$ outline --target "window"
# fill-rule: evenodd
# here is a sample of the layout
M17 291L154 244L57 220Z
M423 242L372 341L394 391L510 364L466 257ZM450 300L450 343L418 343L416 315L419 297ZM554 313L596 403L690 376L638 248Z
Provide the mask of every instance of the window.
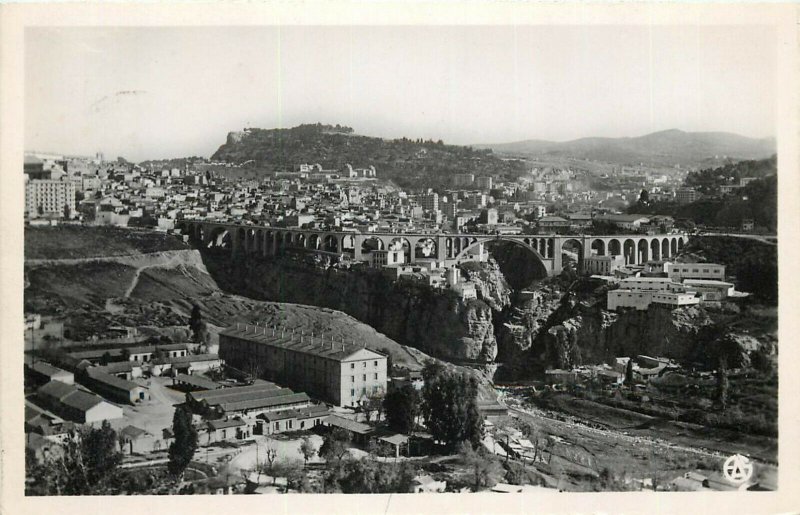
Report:
M292 420L289 420L288 423L288 429L292 429L293 428L293 424Z
M351 382L355 382L355 376L351 376Z
M351 363L351 369L354 369L355 365L354 363Z
M279 422L275 422L274 426L275 430L279 430L280 428L280 424Z
M366 381L367 376L365 375L367 374L364 374L362 379L364 380L362 381Z
M377 367L378 365L378 361L374 361L374 366Z
M354 397L355 395L355 389L351 389L351 397Z
M378 378L378 373L375 373L374 375L374 379L377 380Z
M367 363L365 360L363 363L362 361L363 368L366 368L367 364Z

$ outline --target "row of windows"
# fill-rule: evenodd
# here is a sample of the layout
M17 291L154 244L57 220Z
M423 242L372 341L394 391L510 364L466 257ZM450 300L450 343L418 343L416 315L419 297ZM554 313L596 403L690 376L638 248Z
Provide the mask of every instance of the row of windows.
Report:
M363 362L362 363L362 368L366 368L367 366L367 362L365 361ZM376 359L373 363L373 366L376 367L378 366L378 362ZM355 363L350 363L350 368L353 369L355 368Z
M374 373L373 375L375 380L376 380L379 378L379 374L378 373ZM365 381L367 380L367 374L363 374L362 376L362 380ZM355 382L355 380L356 376L351 376L351 382Z

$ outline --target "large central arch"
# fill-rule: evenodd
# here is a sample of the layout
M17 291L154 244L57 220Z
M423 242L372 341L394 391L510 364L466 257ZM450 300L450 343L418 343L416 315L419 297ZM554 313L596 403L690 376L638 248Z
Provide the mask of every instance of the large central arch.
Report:
M551 271L545 263L545 260L537 249L521 240L513 238L509 238L501 236L496 236L496 237L481 239L476 239L462 249L456 257L456 261L459 262L463 260L471 250L481 244L497 242L508 242L521 247L529 251L534 258L543 277L549 276Z

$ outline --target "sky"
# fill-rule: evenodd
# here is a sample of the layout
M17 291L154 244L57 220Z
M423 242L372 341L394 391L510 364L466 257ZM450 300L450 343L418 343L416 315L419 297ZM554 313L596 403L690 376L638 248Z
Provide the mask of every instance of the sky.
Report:
M675 128L688 131L726 131L753 137L775 136L776 36L769 26L519 26L281 27L73 28L27 28L25 35L25 149L87 156L102 151L108 159L122 156L132 161L195 155L209 157L225 140L227 133L247 127L274 128L317 122L352 126L358 134L383 137L429 138L455 144L499 143L533 139L562 141L591 136L622 137Z

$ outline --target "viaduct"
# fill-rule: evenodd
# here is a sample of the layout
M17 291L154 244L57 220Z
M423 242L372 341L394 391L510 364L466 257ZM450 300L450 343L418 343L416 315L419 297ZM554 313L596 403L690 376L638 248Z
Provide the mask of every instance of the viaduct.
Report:
M667 259L676 255L688 240L686 233L675 233L656 235L563 235L555 234L515 235L426 233L412 233L329 231L295 228L268 227L208 221L183 220L176 223L182 234L187 234L194 245L204 248L227 248L234 254L250 254L262 256L274 256L289 248L348 255L355 260L366 260L373 250L403 249L406 263L415 263L418 259L458 262L466 260L483 251L484 243L504 241L524 247L534 256L547 275L556 275L562 271L562 251L576 253L581 269L583 259L595 255L623 255L627 264L641 264L651 260Z

